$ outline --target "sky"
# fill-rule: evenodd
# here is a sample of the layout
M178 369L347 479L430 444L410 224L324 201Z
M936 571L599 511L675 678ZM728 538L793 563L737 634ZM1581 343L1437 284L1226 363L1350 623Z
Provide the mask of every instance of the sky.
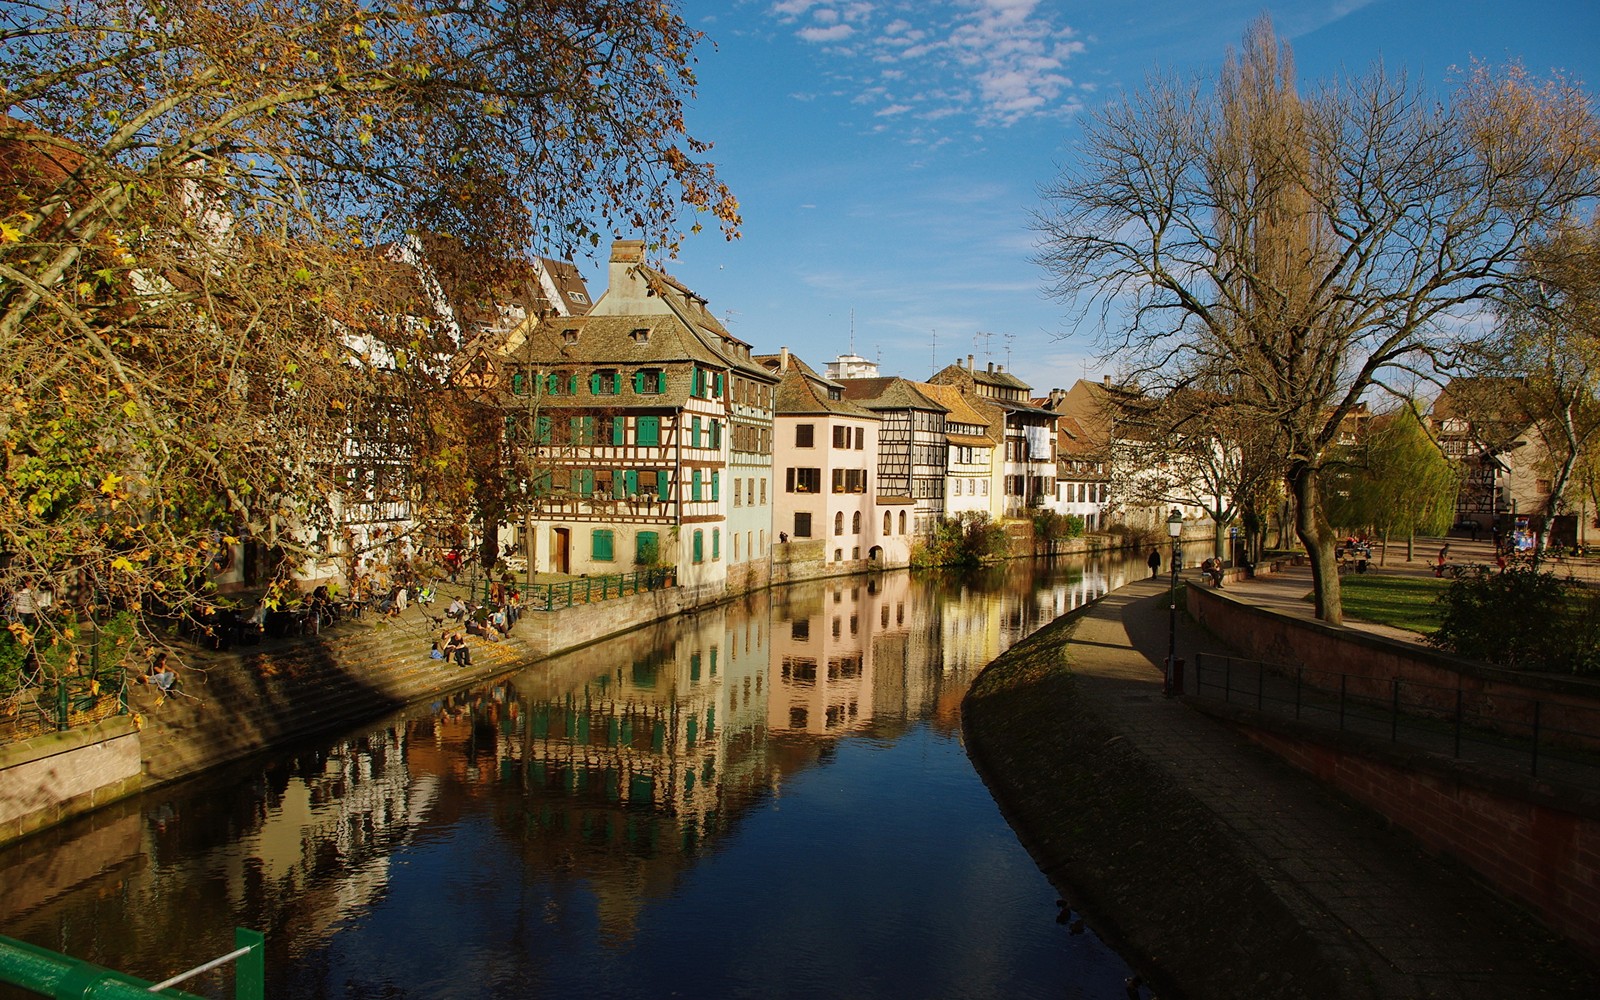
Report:
M1114 371L1095 357L1096 328L1075 326L1069 308L1044 294L1047 276L1034 261L1041 190L1072 161L1080 117L1121 90L1136 90L1155 72L1212 77L1253 19L1267 11L1280 38L1291 42L1301 85L1367 71L1378 61L1443 96L1474 59L1497 65L1515 59L1537 75L1558 69L1600 95L1600 0L1141 0L682 0L683 16L706 37L696 53L699 85L686 115L689 133L715 144L710 156L742 205L742 237L729 243L708 223L664 268L702 296L731 332L765 354L786 346L816 367L850 351L880 363L882 374L920 379L966 355L1007 367L1041 394ZM576 261L597 296L606 284L602 258Z

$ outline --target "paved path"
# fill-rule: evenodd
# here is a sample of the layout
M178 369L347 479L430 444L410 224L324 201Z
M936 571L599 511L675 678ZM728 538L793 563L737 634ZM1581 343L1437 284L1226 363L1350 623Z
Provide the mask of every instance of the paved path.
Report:
M1328 984L1328 997L1392 997L1491 998L1595 995L1595 970L1514 907L1478 885L1460 868L1427 855L1414 841L1248 742L1222 723L1161 695L1161 666L1168 650L1169 606L1164 581L1146 579L1111 594L1082 616L1066 652L1084 696L1136 749L1207 808L1239 844L1263 880L1283 898L1305 928L1344 973L1343 982ZM1266 603L1300 605L1311 583L1304 572L1277 575L1230 589ZM1195 651L1224 654L1232 651L1179 614L1177 653L1192 662Z

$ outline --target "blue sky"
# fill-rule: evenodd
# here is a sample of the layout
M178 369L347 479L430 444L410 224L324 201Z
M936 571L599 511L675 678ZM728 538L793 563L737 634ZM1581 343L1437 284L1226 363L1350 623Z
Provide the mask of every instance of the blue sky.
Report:
M1558 67L1600 92L1600 0L1294 0L1144 0L1140 3L1019 0L685 0L684 17L708 37L698 53L699 94L688 116L691 133L716 143L712 156L742 204L744 236L731 244L711 230L690 238L667 269L704 296L733 332L766 353L785 345L818 366L851 347L892 374L920 378L966 354L1008 366L1040 393L1102 372L1093 360L1093 330L1072 330L1063 306L1043 296L1044 276L1031 260L1036 235L1028 225L1040 190L1070 158L1078 116L1118 90L1138 88L1153 70L1211 74L1263 9L1294 48L1301 84L1367 69L1379 59L1441 94L1474 57L1497 64L1515 58L1540 75ZM601 264L578 261L596 294L604 288Z

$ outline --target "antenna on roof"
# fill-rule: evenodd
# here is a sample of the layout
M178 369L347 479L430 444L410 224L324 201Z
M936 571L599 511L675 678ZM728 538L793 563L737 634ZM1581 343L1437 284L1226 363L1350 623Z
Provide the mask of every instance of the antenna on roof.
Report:
M933 379L933 373L939 370L939 330L933 330L933 364L928 367L928 377Z
M990 350L990 343L995 335L989 332L977 331L973 337L975 350L979 350L984 356L986 360L992 359L992 354Z
M1006 342L1006 366L1008 370L1013 368L1011 355L1012 351L1012 343L1015 339L1015 334L1007 332L1003 335Z
M849 345L850 349L849 353L853 356L856 354L854 344L855 329L854 322L854 309L850 309L849 330Z

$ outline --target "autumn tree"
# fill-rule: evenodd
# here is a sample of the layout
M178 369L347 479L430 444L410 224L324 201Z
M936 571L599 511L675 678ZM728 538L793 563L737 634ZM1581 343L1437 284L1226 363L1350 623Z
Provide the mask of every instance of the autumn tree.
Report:
M319 0L283 5L226 0L111 0L97 4L7 5L0 14L0 172L0 363L6 369L0 415L6 473L0 484L0 584L11 590L23 573L133 608L152 595L174 608L212 601L205 568L217 549L249 535L283 552L285 569L328 555L343 516L336 499L375 463L406 467L397 494L411 503L454 504L456 490L416 488L417 473L437 487L471 482L476 474L460 428L443 419L452 357L464 335L405 251L424 244L428 268L492 284L534 248L567 256L625 228L670 251L684 235L679 212L704 215L735 236L738 208L682 120L698 38L666 0L511 3Z
M1554 517L1566 511L1574 479L1581 480L1583 457L1600 434L1600 251L1600 217L1584 225L1561 225L1533 247L1519 277L1497 308L1498 326L1493 337L1478 344L1475 355L1489 370L1513 377L1515 405L1538 430L1549 453L1541 477L1551 484L1544 501L1544 526L1538 549L1547 547Z
M1199 374L1227 378L1238 388L1227 405L1277 429L1299 538L1311 560L1318 617L1342 620L1333 534L1320 504L1319 480L1343 420L1369 395L1412 371L1435 372L1462 338L1460 315L1514 281L1530 244L1600 192L1595 121L1587 95L1561 79L1540 84L1516 67L1496 74L1480 66L1446 104L1379 70L1298 94L1290 54L1263 18L1209 88L1162 78L1112 101L1086 120L1074 163L1049 186L1038 224L1053 291L1083 313L1097 314L1104 352L1133 367L1147 386L1185 387Z

